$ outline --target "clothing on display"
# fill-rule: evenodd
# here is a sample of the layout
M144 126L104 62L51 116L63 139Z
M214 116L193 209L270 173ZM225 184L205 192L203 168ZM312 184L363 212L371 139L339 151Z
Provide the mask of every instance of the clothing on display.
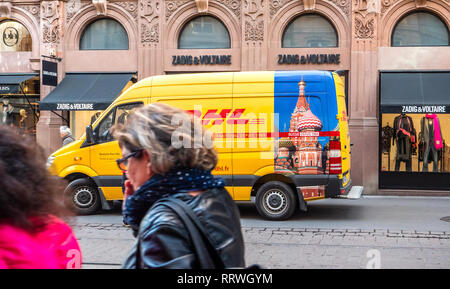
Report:
M406 171L412 171L411 162L412 152L412 148L416 141L416 132L413 123L412 118L405 114L401 114L394 119L394 125L393 129L394 131L393 142L393 146L396 142L397 151L396 158L395 170L398 171L400 167L400 162L406 162Z
M428 114L421 119L421 129L420 136L422 144L423 154L423 167L422 172L428 172L428 165L432 160L433 164L433 172L438 172L439 162L439 152L443 147L442 133L438 116L435 114Z
M393 128L389 126L389 122L387 125L382 128L382 151L383 153L388 152L390 152L391 146L391 140L394 135L394 130Z
M0 122L1 124L10 125L13 123L13 113L14 107L6 101L4 101L3 106L0 113Z

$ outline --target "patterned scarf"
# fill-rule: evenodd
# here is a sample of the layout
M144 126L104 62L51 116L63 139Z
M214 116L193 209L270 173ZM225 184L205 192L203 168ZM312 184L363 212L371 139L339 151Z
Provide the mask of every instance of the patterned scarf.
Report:
M122 214L124 223L130 225L133 230L138 230L141 220L154 203L160 199L177 193L186 193L190 191L195 191L222 187L226 186L223 180L219 178L215 178L211 173L211 171L207 171L195 168L185 168L179 167L174 169L173 169L164 175L154 175L145 183L132 195L126 200L125 207Z
M439 150L443 148L443 144L442 137L440 131L440 126L438 116L435 114L426 114L426 118L431 119L433 119L434 135L434 143L436 150Z

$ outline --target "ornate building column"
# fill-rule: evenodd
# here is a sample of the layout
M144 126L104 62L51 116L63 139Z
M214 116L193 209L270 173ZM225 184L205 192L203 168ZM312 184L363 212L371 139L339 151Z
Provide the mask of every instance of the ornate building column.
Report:
M265 70L267 67L267 45L265 45L266 32L268 27L267 23L269 22L268 13L264 13L268 8L268 0L243 0L242 37L242 64L241 69L242 71L257 70Z
M163 61L161 45L162 37L161 29L163 25L161 23L164 4L164 0L138 0L138 26L140 38L138 61L138 69L139 73L138 78L141 79L150 75L163 74Z
M365 194L377 193L378 187L378 127L377 102L378 72L377 57L378 35L377 30L380 12L380 0L359 0L353 1L352 14L352 30L351 63L349 89L350 93L349 102L351 141L354 145L352 149L352 180L354 185L363 185Z
M41 35L40 44L40 51L41 55L63 57L62 52L63 51L62 42L64 27L64 12L65 6L63 1L41 1L40 26ZM49 111L41 111L39 121L37 125L37 143L42 146L48 155L57 149L61 147L62 144L60 136L59 127L64 124L61 118ZM49 86L44 86L41 81L41 100L47 96L54 88ZM62 81L63 76L62 70L63 66L61 61L58 65L58 81Z

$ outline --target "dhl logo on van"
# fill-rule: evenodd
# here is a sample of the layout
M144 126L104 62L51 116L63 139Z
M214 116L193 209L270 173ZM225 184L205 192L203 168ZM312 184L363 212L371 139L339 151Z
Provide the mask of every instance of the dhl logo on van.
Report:
M219 111L218 109L210 109L202 116L202 112L199 110L187 110L187 112L192 114L196 117L201 118L202 122L202 125L222 125L226 119L226 123L231 125L242 124L264 124L264 118L258 118L254 119L242 118L242 117L246 109L244 108L240 108L238 109L223 109Z

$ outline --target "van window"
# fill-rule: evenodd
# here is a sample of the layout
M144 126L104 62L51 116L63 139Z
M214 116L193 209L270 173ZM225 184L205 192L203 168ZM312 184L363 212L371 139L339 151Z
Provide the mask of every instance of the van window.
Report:
M129 115L135 110L139 107L143 105L142 103L135 103L131 104L121 105L117 107L115 121L116 125L118 123L123 124L125 123Z
M110 132L110 129L114 124L119 123L123 124L126 120L129 115L137 108L143 105L142 101L137 103L125 104L116 107L112 109L104 119L98 125L95 130L96 142L99 143L103 143L113 141L113 138Z
M97 133L95 134L96 136L97 143L101 143L108 142L112 140L112 137L109 131L113 123L114 110L111 110L107 116L101 121L96 130Z

